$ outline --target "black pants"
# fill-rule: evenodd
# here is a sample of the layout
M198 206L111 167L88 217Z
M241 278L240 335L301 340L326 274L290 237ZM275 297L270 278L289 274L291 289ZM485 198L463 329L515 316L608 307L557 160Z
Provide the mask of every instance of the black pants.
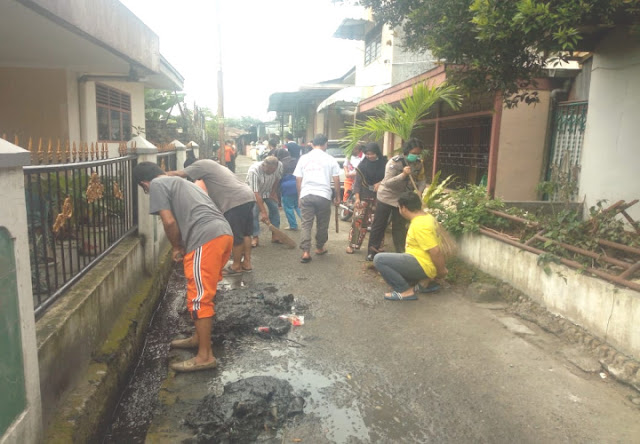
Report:
M368 253L377 253L382 243L389 218L391 215L392 231L392 235L395 251L399 253L404 253L407 231L407 222L399 213L398 208L378 201L376 203L376 209L369 239L368 248Z

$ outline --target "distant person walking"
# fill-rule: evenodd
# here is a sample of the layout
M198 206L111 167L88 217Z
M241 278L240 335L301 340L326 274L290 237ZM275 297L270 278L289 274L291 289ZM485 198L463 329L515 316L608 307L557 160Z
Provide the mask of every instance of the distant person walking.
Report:
M284 145L289 152L290 156L295 159L298 160L301 155L301 147L294 141L292 136L290 135L292 134L286 134L285 139L285 143Z
M167 176L157 164L150 162L140 162L133 170L133 182L139 185L150 197L150 214L160 215L165 233L172 246L172 259L177 262L182 261L187 282L187 306L195 325L195 333L188 339L177 339L171 342L172 348L198 348L196 356L183 362L173 363L169 366L176 372L190 372L207 369L215 368L217 363L212 351L211 342L211 331L215 312L214 303L218 283L222 278L222 270L230 256L233 243L232 230L220 210L200 188L189 181L176 177Z
M298 231L298 225L296 215L301 219L301 212L298 206L298 193L297 189L296 178L293 173L297 164L297 160L291 156L287 149L280 148L276 150L276 156L283 166L283 175L280 184L280 189L282 201L282 206L289 225L289 230Z
M339 178L340 168L335 158L326 153L328 138L322 134L317 134L313 140L313 148L308 154L302 155L293 173L296 177L299 202L302 218L302 230L300 248L304 251L300 262L307 263L311 261L310 251L311 247L311 234L314 217L316 221L316 255L322 255L327 253L325 246L328 239L328 229L331 216L331 205L332 195L331 184L333 180L335 190L334 205L340 205L340 185Z
M235 165L236 151L233 145L233 141L229 139L229 140L225 141L224 153L225 157L225 163L228 168L235 173Z
M231 227L234 236L232 253L233 263L223 270L223 275L231 275L252 271L251 248L251 237L253 233L253 211L255 204L255 195L249 186L243 182L232 172L218 163L211 160L198 160L183 170L179 171L167 172L171 176L177 176L194 180L203 180L209 197L220 210Z
M253 238L251 244L253 248L259 246L260 222L269 222L276 228L280 228L280 218L278 206L278 196L280 181L282 174L282 165L275 156L269 156L264 160L254 164L249 168L246 179L246 182L254 193L256 201L256 205L253 211L254 218L253 223ZM272 243L280 243L281 242L272 235Z

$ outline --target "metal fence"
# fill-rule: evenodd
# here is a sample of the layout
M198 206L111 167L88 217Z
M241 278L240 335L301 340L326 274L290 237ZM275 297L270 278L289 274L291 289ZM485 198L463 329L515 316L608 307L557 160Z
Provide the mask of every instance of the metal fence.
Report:
M157 163L163 171L173 171L177 170L177 157L175 151L168 151L166 152L159 152L157 155Z
M132 183L131 174L137 158L134 154L117 158L52 165L26 166L24 170L33 294L36 317L40 316L47 307L126 236L137 229L137 194L136 185Z
M443 178L453 174L455 179L451 186L455 188L463 187L467 184L477 184L486 183L488 171L489 150L491 131L491 118L478 118L462 121L449 122L441 124L439 134L439 142L436 168L442 171L441 176Z

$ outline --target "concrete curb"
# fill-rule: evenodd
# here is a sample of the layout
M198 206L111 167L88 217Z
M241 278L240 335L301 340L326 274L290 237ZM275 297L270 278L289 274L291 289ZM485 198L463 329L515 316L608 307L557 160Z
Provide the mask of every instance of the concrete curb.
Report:
M88 368L81 381L68 396L46 432L45 442L52 443L87 442L98 442L100 434L108 423L115 408L119 397L141 352L145 337L145 331L167 283L173 264L168 251L161 255L162 259L154 275L143 279L132 293L131 297L124 307L104 343L94 353Z

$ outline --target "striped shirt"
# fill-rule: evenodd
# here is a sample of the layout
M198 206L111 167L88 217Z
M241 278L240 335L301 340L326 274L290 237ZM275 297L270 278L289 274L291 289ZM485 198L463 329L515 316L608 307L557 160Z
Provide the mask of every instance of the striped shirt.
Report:
M262 169L263 162L259 162L254 164L249 168L246 179L246 182L254 193L258 193L263 199L269 197L273 189L274 183L279 182L282 176L283 168L282 163L278 161L278 169L272 174L266 174L263 168Z

